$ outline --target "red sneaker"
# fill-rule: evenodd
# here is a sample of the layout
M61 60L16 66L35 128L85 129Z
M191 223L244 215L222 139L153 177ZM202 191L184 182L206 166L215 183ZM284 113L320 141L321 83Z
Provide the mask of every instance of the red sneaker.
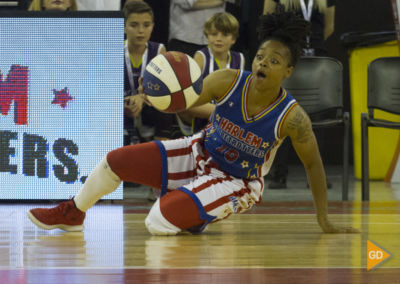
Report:
M39 208L31 209L27 214L30 219L34 224L43 229L50 230L58 228L67 231L81 231L84 229L83 222L85 218L86 213L79 210L74 203L73 199L61 203L57 206L49 209L45 208Z

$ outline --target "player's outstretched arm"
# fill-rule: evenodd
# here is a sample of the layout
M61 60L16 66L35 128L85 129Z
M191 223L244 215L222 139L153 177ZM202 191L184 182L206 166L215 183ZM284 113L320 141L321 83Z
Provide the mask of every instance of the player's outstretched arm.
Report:
M211 73L203 79L203 85L201 93L198 99L192 107L196 107L210 102L214 100L217 100L224 95L229 88L230 88L236 77L238 70L230 69L221 69Z
M326 177L315 136L313 132L311 122L308 116L302 108L297 105L288 115L288 116L284 123L282 130L282 135L290 137L292 144L303 164L305 168L308 180L313 196L316 209L317 219L320 226L325 233L356 233L360 231L351 227L343 227L337 226L331 223L328 218L327 190Z
M210 118L211 115L215 109L215 105L211 103L207 103L202 105L189 108L189 109L180 113L181 114L187 114L191 115L195 117L206 119Z

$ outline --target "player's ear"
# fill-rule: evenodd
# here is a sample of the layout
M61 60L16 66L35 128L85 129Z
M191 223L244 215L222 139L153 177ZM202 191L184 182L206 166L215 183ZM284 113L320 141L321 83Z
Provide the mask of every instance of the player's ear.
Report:
M286 78L290 77L294 69L294 66L288 66L286 70L286 73L285 78Z

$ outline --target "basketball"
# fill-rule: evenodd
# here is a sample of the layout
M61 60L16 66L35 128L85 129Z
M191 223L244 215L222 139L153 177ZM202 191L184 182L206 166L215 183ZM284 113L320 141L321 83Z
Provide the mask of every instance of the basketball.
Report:
M160 54L153 58L148 64L143 75L142 85L148 100L155 108L163 112L172 113L179 112L187 109L195 103L201 93L202 87L202 77L200 68L193 58L183 53L174 51L171 51L164 54Z

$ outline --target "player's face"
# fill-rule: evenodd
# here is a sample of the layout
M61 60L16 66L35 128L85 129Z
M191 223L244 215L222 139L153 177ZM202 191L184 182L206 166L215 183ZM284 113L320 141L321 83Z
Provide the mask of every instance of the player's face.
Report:
M280 86L283 80L291 75L293 68L290 64L291 55L290 51L287 46L280 42L275 40L268 40L261 45L257 52L252 64L252 70L254 77L254 81L256 84L260 84L266 87L276 86L278 85Z
M142 14L135 13L131 13L126 21L125 27L125 31L129 44L137 46L146 45L146 44L150 38L154 25L152 16L148 13L140 13Z
M228 52L233 44L235 43L235 39L231 33L225 33L216 29L214 25L213 24L207 36L208 44L213 53L219 53Z
M71 0L43 0L42 4L43 6L43 10L47 10L52 11L50 10L57 11L64 11L68 10L71 6Z

